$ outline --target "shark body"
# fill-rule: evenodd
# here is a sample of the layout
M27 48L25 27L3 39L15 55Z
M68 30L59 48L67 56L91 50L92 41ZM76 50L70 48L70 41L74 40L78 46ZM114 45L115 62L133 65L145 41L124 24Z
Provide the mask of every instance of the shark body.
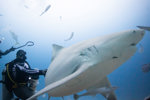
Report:
M56 45L53 45L53 50L52 61L48 70L46 74L45 79L46 87L28 99L29 100L30 100L44 93L48 93L49 97L51 96L56 97L60 97L69 95L74 94L81 91L85 89L91 89L105 87L110 87L111 85L107 78L108 73L109 74L120 66L125 62L132 56L133 56L136 51L136 44L143 38L145 31L142 29L137 29L133 30L129 30L111 34L80 42L69 47L64 48L64 47ZM116 100L116 97L114 93L111 93L108 98L104 93L103 96L104 96L109 100Z

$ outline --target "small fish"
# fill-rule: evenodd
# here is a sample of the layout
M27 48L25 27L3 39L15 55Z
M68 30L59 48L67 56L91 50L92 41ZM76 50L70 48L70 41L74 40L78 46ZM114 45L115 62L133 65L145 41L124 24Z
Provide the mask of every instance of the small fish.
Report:
M143 29L149 31L150 31L150 27L142 26L137 26L138 28Z
M142 66L142 70L145 74L146 73L150 71L150 64L145 64Z
M144 51L144 47L140 44L139 43L140 47L138 51L140 52L138 53L143 53Z
M11 30L8 32L10 32L13 39L15 40L17 46L18 43L19 44L18 40L18 36L13 32Z
M74 32L72 32L69 38L64 40L65 41L71 40L73 38L74 34Z
M91 89L89 90L85 93L81 95L77 95L77 94L74 95L74 99L76 100L80 97L85 96L96 96L98 94L106 94L106 98L108 98L110 94L111 93L119 87L101 87L103 88Z
M50 9L51 5L48 5L45 9L41 14L40 16L41 16L45 13Z

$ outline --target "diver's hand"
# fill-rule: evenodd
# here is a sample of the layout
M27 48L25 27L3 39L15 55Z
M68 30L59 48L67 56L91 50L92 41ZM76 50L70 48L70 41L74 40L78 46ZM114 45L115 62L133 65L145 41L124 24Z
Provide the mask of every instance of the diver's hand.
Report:
M39 70L39 75L44 75L44 77L47 71L47 69L43 70Z

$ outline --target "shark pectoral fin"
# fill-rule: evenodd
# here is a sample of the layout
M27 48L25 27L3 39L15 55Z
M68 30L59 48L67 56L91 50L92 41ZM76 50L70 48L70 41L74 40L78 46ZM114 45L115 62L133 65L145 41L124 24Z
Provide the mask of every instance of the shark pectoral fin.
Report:
M77 79L75 78L87 69L89 68L87 66L89 65L85 64L81 66L82 67L77 70L77 71L70 75L66 77L51 84L50 84L43 89L39 91L35 94L26 100L31 100L45 93L47 93L53 90L54 89L56 89L58 87L64 86L64 84L70 81L75 80Z
M51 45L53 46L52 51L52 59L51 57L52 60L51 61L54 59L59 52L59 51L63 49L65 47L60 46L56 44Z

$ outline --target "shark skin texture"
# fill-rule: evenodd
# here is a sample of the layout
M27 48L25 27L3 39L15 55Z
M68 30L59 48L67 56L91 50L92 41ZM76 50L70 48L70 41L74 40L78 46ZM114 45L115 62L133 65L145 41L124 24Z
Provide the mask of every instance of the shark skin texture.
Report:
M59 46L55 44L53 46L52 56L52 60L50 66L49 65L45 78L46 87L41 90L34 95L29 98L28 99L28 100L32 100L32 99L41 95L45 93L48 93L49 97L53 96L54 97L60 97L69 95L74 94L86 89L97 88L106 87L104 86L111 87L111 85L107 78L107 75L114 71L116 69L124 63L130 58L133 56L137 49L136 46L140 41L143 37L145 33L145 30L141 29L134 29L132 30L128 30L120 32L102 36L91 39L84 41L82 41L78 43L65 48L61 46ZM112 93L108 100L116 100L115 94L113 93ZM105 93L102 95L106 97Z

